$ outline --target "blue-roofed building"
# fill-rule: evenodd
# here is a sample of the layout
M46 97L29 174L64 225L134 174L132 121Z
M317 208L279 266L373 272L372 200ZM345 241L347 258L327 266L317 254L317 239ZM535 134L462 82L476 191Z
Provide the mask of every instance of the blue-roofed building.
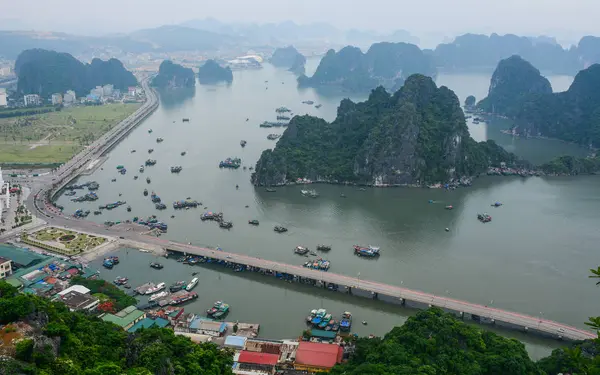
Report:
M215 321L205 318L198 317L192 321L189 328L192 333L196 333L218 337L224 335L227 329L227 323Z
M243 350L245 346L247 339L246 337L242 336L236 336L230 335L225 339L224 346L238 350Z
M127 331L131 333L135 332L140 329L143 328L148 328L156 326L156 327L163 328L169 325L169 321L165 319L161 318L144 318L136 323L130 328Z

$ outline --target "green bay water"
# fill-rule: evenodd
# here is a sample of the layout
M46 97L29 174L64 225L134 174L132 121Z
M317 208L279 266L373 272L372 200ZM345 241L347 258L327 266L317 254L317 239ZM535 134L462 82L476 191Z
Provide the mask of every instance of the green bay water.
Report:
M296 114L309 113L332 121L344 93L298 90L292 73L267 65L260 71L235 71L233 85L197 86L195 90L161 94L161 107L112 151L102 167L80 181L96 180L101 184L98 202L75 203L63 195L58 200L69 214L80 208L95 210L99 205L124 199L133 209L129 214L124 206L87 219L99 222L156 215L170 226L163 238L200 245L220 246L225 250L301 265L306 259L293 254L293 248L300 244L314 249L319 242L334 246L325 256L332 262L331 272L403 286L555 320L584 328L583 322L600 311L597 288L586 274L597 262L600 178L593 176L570 178L481 178L470 188L448 191L433 189L358 189L343 186L315 185L321 196L315 200L300 195L301 185L278 188L275 194L251 186L250 171L218 169L219 160L239 156L245 166L254 166L262 151L275 145L265 137L270 133L281 133L284 129L257 127L263 120L275 121L275 108L286 105ZM311 309L323 307L338 315L345 310L353 311L357 320L368 320L369 326L355 325L359 334L383 334L415 311L309 287L288 284L256 275L196 267L201 279L200 298L186 309L202 313L217 299L223 299L232 305L231 319L262 324L262 337L295 337L304 326L303 319ZM173 261L164 261L165 269L156 272L148 267L152 256L130 250L113 271L101 270L108 281L119 275L129 277L135 286L147 281L173 281L192 278L190 269ZM575 146L557 141L512 138L501 133L495 124L468 125L476 140L493 139L520 155L533 154L542 161L564 153L585 153ZM489 84L490 75L440 75L437 83L449 86L463 100L469 93L483 98ZM199 220L204 208L175 211L171 202L189 197L201 201L207 210L222 211L234 225L231 230L222 230L214 223ZM526 341L533 357L543 356L559 343L503 331ZM371 261L353 256L352 244L369 244L382 247L382 257ZM157 193L170 208L157 212L149 198L142 195L144 188ZM490 212L494 221L484 225L475 219L478 212ZM150 156L158 163L139 174L138 167ZM556 89L558 81L568 88L566 77L548 77ZM284 225L290 230L283 235L273 232L273 225ZM181 174L170 174L170 166L182 165ZM301 103L307 99L323 105L320 109ZM122 164L129 170L124 176L117 173L116 166ZM247 225L249 219L259 219L259 227ZM495 200L505 203L501 208L489 207ZM316 65L315 60L309 60L309 73ZM365 95L354 95L353 100L365 100ZM245 148L239 147L242 139L248 142ZM444 210L445 205L453 205L455 210ZM157 145L156 137L165 139Z

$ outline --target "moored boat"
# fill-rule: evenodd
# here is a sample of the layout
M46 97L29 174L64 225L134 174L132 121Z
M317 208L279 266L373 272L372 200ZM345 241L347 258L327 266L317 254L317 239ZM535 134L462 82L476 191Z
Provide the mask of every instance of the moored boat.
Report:
M151 285L145 292L146 295L153 294L165 289L166 285L164 282L162 282L158 284L154 286L155 285Z
M485 213L481 214L478 214L477 216L478 220L482 222L482 223L486 223L491 222L492 218L489 214Z
M296 246L294 250L294 253L301 255L303 255L307 254L310 250L308 248L301 246Z
M219 223L219 227L225 229L229 229L233 227L233 226L232 222L228 221L222 221Z
M369 245L367 246L355 245L353 246L354 250L354 253L359 256L374 257L379 256L380 254L380 248Z
M190 291L196 286L199 280L198 278L193 278L189 284L185 287L185 290Z
M288 229L282 226L277 225L277 226L274 227L274 231L279 233L283 233L288 231Z
M162 298L167 297L170 293L166 291L161 291L161 292L153 294L148 298L148 302L150 302L161 299Z
M225 316L229 312L230 308L230 306L229 305L225 303L221 303L221 304L216 312L211 315L213 319L219 319Z
M160 270L161 269L164 267L162 264L156 262L152 262L151 264L150 262L150 267L156 269Z
M250 220L247 222L251 225L259 225L259 221L255 219L251 220Z
M169 291L172 293L177 292L185 288L185 287L187 283L184 281L179 281L173 284L169 287Z
M316 249L322 251L327 251L331 250L331 245L328 245L321 244L317 245Z
M244 140L241 140L240 143L241 147L246 147L244 146L248 143Z
M144 189L143 194L144 196L148 196L148 190L146 189Z
M120 285L118 286L124 285L128 282L128 278L124 277L121 277L119 276L112 282L116 285Z
M351 330L352 322L352 314L349 312L345 312L342 314L342 318L339 325L341 331L347 332Z

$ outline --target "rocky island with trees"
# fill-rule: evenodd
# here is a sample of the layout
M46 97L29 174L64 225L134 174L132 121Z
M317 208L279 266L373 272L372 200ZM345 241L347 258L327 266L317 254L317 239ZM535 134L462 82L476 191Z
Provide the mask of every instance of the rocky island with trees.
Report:
M233 75L231 69L228 67L223 67L218 64L215 60L209 59L203 65L199 67L198 77L200 84L212 84L222 82L232 83L233 79Z
M79 96L85 96L89 91L97 86L112 84L115 89L125 90L130 86L136 86L138 82L134 75L124 67L121 61L113 58L106 61L94 58L89 65L84 63L67 53L60 53L55 51L39 49L30 49L22 52L18 57L15 63L15 72L18 78L17 91L20 95L29 94L37 94L44 98L56 93L61 93L71 89Z
M158 75L153 78L152 82L152 86L160 88L174 89L179 88L189 88L195 86L195 75L192 69L183 67L182 65L176 64L169 60L164 60L160 66Z
M373 90L366 102L356 103L345 98L340 104L336 119L330 123L320 118L306 115L294 117L273 150L265 150L258 161L252 179L253 184L258 186L281 185L305 178L315 181L326 181L336 183L353 183L382 186L411 185L426 185L451 181L485 172L492 166L509 165L527 165L514 155L509 153L492 141L476 143L470 136L459 101L454 92L444 86L437 88L432 78L417 74L408 77L402 88L392 95L381 87Z
M413 74L421 74L432 77L437 75L435 64L431 56L426 54L415 45L406 43L392 43L385 42L373 44L365 54L357 47L348 46L343 48L337 53L333 50L329 50L320 62L317 69L311 78L303 75L298 78L298 85L308 87L336 87L343 90L353 92L367 92L379 86L389 90L394 91L401 87L407 77Z
M277 48L269 61L275 66L280 67L286 68L291 71L297 74L304 74L305 68L306 58L301 54L292 46L281 48Z

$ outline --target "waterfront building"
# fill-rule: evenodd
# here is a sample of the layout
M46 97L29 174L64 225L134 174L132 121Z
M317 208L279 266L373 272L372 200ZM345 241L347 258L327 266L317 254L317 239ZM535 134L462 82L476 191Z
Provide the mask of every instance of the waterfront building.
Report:
M27 94L29 95L24 95L23 99L24 101L24 105L27 106L37 106L41 105L41 100L39 95L35 94Z
M8 102L7 101L7 96L6 91L4 88L0 88L0 107L6 107Z
M341 362L343 355L343 349L340 345L301 341L296 352L296 358L294 364L294 368L297 370L304 370L310 372L328 372L332 367Z
M233 373L242 374L247 371L255 373L269 374L273 374L279 359L279 355L269 353L253 352L244 350L237 354L234 358Z
M10 187L9 183L4 181L2 175L1 166L0 169L0 219L2 219L3 215L9 211L10 207Z
M246 342L247 338L243 336L237 336L229 335L231 336L227 336L224 343L224 347L231 348L235 350L243 350L246 344Z
M99 304L99 299L91 295L89 289L83 286L79 285L73 285L65 289L57 294L55 300L59 300L64 303L71 311L94 311Z
M52 105L59 105L63 103L63 98L61 94L59 93L54 93L56 94L52 94L51 99Z
M165 319L159 318L151 318L147 317L143 319L134 324L132 327L127 330L127 332L132 333L142 328L147 328L154 327L163 328L168 326L169 325L169 321Z
M190 332L205 335L216 337L220 337L224 335L227 329L227 323L223 322L214 321L203 318L197 317L190 323L189 328Z
M134 306L130 306L114 314L107 313L100 315L100 318L105 321L114 323L120 327L124 330L128 330L131 328L137 323L146 317L146 313L138 309Z
M7 258L0 257L0 280L4 279L12 274L12 268L11 263L13 262L9 259L5 259Z

